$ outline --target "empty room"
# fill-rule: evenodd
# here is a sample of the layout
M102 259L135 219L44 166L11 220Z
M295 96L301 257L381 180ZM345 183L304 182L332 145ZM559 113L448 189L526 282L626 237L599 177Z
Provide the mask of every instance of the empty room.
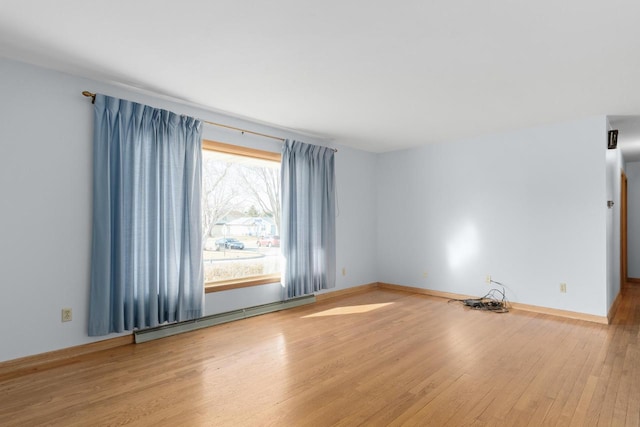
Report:
M640 55L640 4L623 0L578 2L360 1L299 2L157 1L4 0L0 6L0 425L5 426L410 426L640 426Z

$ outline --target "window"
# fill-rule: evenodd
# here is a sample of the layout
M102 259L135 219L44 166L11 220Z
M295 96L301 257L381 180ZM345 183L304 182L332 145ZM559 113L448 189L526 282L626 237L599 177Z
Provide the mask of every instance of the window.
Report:
M280 280L280 243L279 239L280 217L280 154L204 140L203 145L202 173L203 177L202 195L205 289L209 292L276 282Z

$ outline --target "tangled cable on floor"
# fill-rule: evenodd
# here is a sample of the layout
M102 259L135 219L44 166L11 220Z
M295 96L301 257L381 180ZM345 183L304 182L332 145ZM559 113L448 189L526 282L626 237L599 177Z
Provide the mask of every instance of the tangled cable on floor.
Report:
M502 286L502 290L495 288L492 289L483 296L479 298L461 299L452 299L448 301L450 302L454 301L463 303L463 305L476 310L492 311L498 313L504 313L508 312L508 301L505 294L505 287L502 283L491 280L491 282Z

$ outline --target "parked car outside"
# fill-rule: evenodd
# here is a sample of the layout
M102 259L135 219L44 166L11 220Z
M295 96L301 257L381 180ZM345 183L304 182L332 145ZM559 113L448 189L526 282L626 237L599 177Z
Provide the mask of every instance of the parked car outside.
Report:
M216 241L216 250L220 250L225 248L228 249L240 249L240 250L244 249L244 244L240 241L238 239L232 238L222 238L217 240Z
M259 247L263 246L270 247L279 247L280 245L280 240L279 236L262 236L257 242L257 246Z

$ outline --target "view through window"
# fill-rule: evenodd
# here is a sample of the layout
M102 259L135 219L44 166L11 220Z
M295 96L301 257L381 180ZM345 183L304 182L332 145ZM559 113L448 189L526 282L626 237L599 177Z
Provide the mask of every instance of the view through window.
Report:
M202 165L203 179L202 196L205 282L208 288L233 283L266 283L280 278L280 242L279 238L280 216L280 167L279 154L231 146L203 140L203 161Z

